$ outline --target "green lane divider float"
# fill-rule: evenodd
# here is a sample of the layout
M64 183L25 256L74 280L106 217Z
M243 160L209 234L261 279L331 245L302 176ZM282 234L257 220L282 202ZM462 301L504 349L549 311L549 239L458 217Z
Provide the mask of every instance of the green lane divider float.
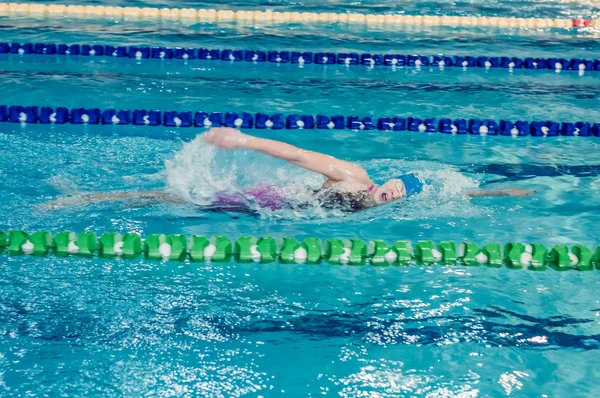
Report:
M195 235L189 237L179 234L151 234L144 239L137 233L104 233L98 238L94 232L86 231L78 235L70 231L60 232L53 236L49 231L39 231L32 234L18 230L0 232L0 251L13 255L25 255L42 256L50 254L63 257L72 256L133 259L142 256L147 259L159 261L226 262L233 260L242 263L270 263L278 261L284 264L314 264L325 263L337 265L363 265L369 263L376 266L417 264L427 266L432 264L499 267L503 265L512 269L544 270L550 268L560 271L569 270L585 271L600 268L600 246L594 251L583 245L576 245L570 249L564 245L555 245L551 250L540 244L509 243L503 246L497 243L490 243L481 247L472 242L458 242L444 241L438 244L427 240L417 242L414 247L407 241L398 241L392 244L381 240L365 241L358 239L327 239L307 238L301 241L294 238L253 237L245 236L232 241L224 236L207 237Z

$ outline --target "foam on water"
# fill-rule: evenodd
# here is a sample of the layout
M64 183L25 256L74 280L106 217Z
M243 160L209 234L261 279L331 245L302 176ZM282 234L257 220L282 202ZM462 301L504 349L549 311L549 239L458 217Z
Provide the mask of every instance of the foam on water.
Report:
M211 169L211 163L215 156L216 149L208 145L199 136L190 142L184 144L182 148L172 159L165 162L167 181L167 191L192 203L206 205L210 204L214 193L226 184L233 185L232 181L235 175L235 167L228 170L222 169L218 174L217 179L213 177L213 172Z

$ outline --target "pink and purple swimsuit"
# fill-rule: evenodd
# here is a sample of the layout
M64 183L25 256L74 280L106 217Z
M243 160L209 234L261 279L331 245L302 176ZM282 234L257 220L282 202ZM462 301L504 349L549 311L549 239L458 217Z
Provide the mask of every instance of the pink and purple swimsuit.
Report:
M216 206L230 206L234 207L239 206L247 206L249 199L256 202L260 208L268 208L272 210L277 210L286 207L287 202L285 197L281 194L275 186L259 186L243 190L242 192L230 194L226 193L219 193L216 200L212 204Z
M238 193L229 193L223 192L218 194L216 199L211 205L221 207L226 207L247 208L250 201L255 202L259 207L273 210L278 210L291 207L290 203L277 186L271 186L265 185L246 189ZM334 190L328 190L329 195L326 195L331 203L324 203L328 208L337 205L349 204L350 210L359 210L365 207L362 198L353 198L353 194L338 192ZM376 188L372 184L368 189L368 195ZM318 189L315 194L319 192Z

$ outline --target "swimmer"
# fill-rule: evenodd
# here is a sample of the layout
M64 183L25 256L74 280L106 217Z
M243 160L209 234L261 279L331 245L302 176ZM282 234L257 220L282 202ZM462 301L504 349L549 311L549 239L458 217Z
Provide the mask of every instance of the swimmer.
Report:
M320 153L304 150L282 142L254 137L232 128L213 128L204 135L204 141L223 150L242 149L252 150L263 153L273 157L285 160L297 166L323 175L327 179L323 184L323 189L329 189L339 195L345 195L351 198L348 202L355 204L353 210L359 210L393 202L420 193L428 182L411 173L390 180L379 186L374 183L364 169L359 165ZM527 196L536 192L531 190L509 189L507 190L484 190L465 193L469 196Z
M326 179L321 188L312 192L319 204L326 208L333 208L352 212L390 203L415 195L422 191L429 182L411 173L390 180L379 186L375 184L365 170L357 164L335 158L321 153L305 150L283 142L251 136L233 128L211 128L203 137L205 142L223 150L243 149L259 152L288 162L304 169L321 174ZM243 208L249 199L263 208L274 210L292 207L277 186L261 186L245 190L240 193L219 192L210 207L221 209L230 209ZM147 191L143 192L124 192L103 194L71 199L70 204L76 204L133 199L143 199L174 203L183 203L183 200L163 191ZM485 190L464 193L469 196L528 196L536 191L514 189L505 190ZM51 208L65 203L64 199L49 204Z

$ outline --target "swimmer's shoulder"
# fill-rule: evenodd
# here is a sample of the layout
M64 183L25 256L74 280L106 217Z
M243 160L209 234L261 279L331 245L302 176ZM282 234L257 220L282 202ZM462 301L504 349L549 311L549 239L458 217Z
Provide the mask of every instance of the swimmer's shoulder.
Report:
M352 193L368 191L371 184L367 184L360 182L348 182L342 181L338 182L330 180L328 180L323 183L322 188L329 188L341 192L352 192Z

